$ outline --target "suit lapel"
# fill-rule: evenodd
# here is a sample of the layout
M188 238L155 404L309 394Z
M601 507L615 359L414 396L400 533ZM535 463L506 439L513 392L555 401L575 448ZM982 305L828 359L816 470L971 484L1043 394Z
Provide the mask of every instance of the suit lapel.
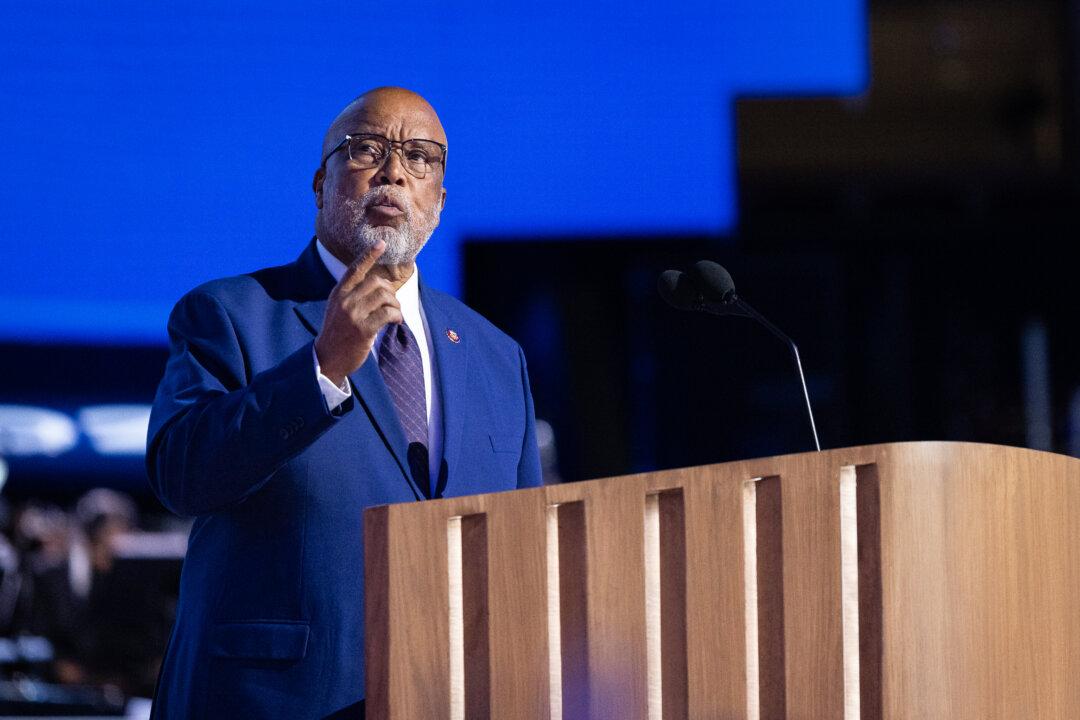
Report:
M360 368L349 376L359 401L394 458L417 499L425 497L414 481L407 462L407 442L395 408L375 359L369 356ZM328 295L335 283L319 257L313 241L298 261L302 274L312 284L304 295L312 298L296 302L295 310L303 325L315 336L319 334L325 313Z
M455 317L445 300L426 286L421 275L420 282L420 294L423 311L428 321L441 401L443 437L443 457L446 467L446 475L435 480L441 485L456 477L456 471L461 448L463 431L466 421L466 377L467 373L469 337ZM443 493L435 493L438 498Z

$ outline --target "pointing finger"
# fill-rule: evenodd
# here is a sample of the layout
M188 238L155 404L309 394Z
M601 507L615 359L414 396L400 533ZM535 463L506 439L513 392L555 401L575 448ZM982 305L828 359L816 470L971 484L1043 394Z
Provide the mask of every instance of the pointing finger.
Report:
M343 290L349 290L365 278L385 250L386 242L380 239L370 251L354 260L347 268L338 286Z

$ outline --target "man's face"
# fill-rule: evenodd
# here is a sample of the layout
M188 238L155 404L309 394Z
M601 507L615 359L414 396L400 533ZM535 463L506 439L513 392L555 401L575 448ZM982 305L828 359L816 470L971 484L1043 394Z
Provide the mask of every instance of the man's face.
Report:
M442 166L418 179L405 168L399 149L392 150L379 167L365 168L350 159L348 150L343 146L329 158L316 174L314 184L317 208L316 229L319 238L337 255L350 259L364 255L382 238L387 246L379 262L388 265L410 264L437 226L445 198ZM327 136L324 155L340 142L346 134L378 134L391 140L428 139L445 144L445 135L435 113L421 97L403 91L376 91L349 109L336 120Z

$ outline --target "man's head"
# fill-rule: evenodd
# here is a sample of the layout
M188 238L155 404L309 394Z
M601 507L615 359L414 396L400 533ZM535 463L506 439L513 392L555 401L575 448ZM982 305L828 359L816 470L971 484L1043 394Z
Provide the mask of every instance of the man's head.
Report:
M317 206L316 233L329 250L345 262L363 255L381 239L388 245L379 262L388 265L410 265L438 224L446 193L443 183L445 152L439 153L446 144L446 135L432 106L418 94L401 88L385 87L366 92L347 106L332 123L323 141L322 162L314 177L313 186ZM426 167L420 160L426 147L435 153ZM406 140L428 140L436 144L401 145ZM392 142L388 145L375 135ZM388 150L384 157L379 150Z

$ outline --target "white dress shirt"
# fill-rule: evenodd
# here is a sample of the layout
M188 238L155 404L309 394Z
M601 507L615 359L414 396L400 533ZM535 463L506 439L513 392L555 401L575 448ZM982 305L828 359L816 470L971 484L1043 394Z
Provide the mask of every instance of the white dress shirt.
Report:
M434 357L431 351L432 343L430 331L420 300L417 268L395 294L400 306L405 322L415 337L421 357L424 377L424 392L427 418L430 479L432 489L437 484L439 464L442 458L442 437L440 395L436 386L438 376L434 371ZM334 410L350 397L351 389L347 377L342 388L321 373L317 355L313 352L315 370L320 388L329 410ZM320 241L316 240L318 255L336 283L340 281L348 267L328 251ZM385 327L380 330L373 346L369 361L377 363L377 349L385 331Z

